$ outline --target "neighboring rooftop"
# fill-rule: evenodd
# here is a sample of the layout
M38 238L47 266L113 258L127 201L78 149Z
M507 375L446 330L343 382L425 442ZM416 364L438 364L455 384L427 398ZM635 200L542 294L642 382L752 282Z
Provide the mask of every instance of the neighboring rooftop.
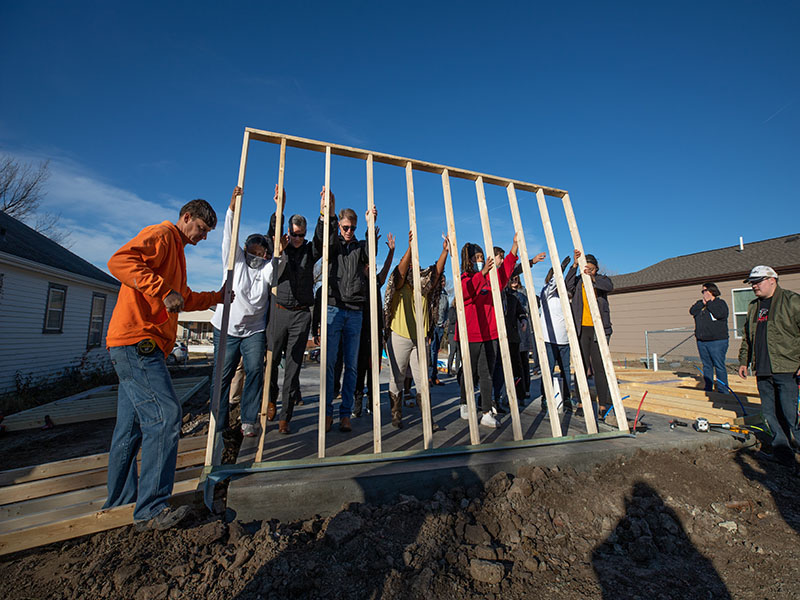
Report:
M0 211L0 252L9 254L48 266L93 279L107 284L120 285L117 280L82 258L16 219Z
M711 280L723 280L746 276L755 265L767 265L773 267L779 275L800 271L800 233L744 244L744 251L738 245L681 256L667 259L639 271L613 277L615 292L662 288Z

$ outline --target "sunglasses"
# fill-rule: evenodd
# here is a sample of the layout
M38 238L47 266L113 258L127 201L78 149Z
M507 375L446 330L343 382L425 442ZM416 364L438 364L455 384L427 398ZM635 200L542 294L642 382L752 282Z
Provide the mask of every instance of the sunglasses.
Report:
M346 226L342 225L340 226L343 232L348 232L355 231L356 227L357 226Z
M306 232L296 233L298 232L289 232L289 234L291 237L298 238L303 238L306 236Z

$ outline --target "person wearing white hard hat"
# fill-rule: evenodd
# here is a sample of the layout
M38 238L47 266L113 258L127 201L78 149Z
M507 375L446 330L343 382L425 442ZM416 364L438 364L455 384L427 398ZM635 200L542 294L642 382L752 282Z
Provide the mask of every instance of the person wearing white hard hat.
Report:
M750 302L744 328L739 356L739 377L746 379L748 365L755 372L764 417L773 435L772 445L774 457L784 464L796 465L791 445L793 437L795 445L800 445L800 429L797 406L798 388L797 379L800 375L800 294L779 287L777 274L771 267L761 265L753 268L744 282L751 285L756 298Z

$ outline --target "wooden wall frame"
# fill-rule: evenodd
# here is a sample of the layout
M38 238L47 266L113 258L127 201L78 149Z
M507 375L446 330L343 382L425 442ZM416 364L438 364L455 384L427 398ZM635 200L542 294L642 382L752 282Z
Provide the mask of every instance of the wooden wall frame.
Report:
M279 198L275 237L275 252L280 253L282 198L286 146L325 154L324 197L323 201L324 237L327 242L330 235L330 183L332 154L366 161L367 174L368 237L370 250L369 302L372 310L370 328L373 366L380 360L377 348L377 312L382 305L377 296L375 226L371 210L375 206L373 171L374 162L400 167L405 169L410 230L414 233L411 245L417 339L425 339L420 282L420 266L413 181L413 171L441 174L459 331L465 331L464 300L460 282L459 254L450 187L450 176L475 182L487 257L492 250L492 240L484 188L486 184L504 187L507 193L518 244L524 279L531 303L532 323L543 374L550 373L535 301L536 296L516 190L535 193L564 315L572 314L545 196L561 198L575 249L583 250L574 213L568 194L565 190L434 163L252 128L245 128L238 184L244 189L248 150L251 140L281 145L278 180ZM234 251L237 244L242 197L238 195L235 202L234 223L225 289L225 300L213 391L205 473L219 463L220 448L216 440L220 390L220 378L230 306ZM522 439L518 402L513 384L509 350L496 269L490 277L498 327L500 356L504 366L505 381L512 412L512 428L515 441ZM579 395L583 404L588 434L598 433L586 375L581 368L582 360L574 323L568 318L566 322ZM327 331L327 320L324 313L321 317L320 364L320 404L318 424L318 458L325 458ZM480 443L473 380L466 336L459 339L467 400L470 441L473 446ZM616 414L625 414L607 342L604 338L599 344ZM376 454L382 452L378 369L372 368L373 449ZM545 376L542 382L553 438L563 437L552 380ZM421 387L424 449L432 448L432 417L428 391L428 379L424 375ZM271 369L269 354L261 413L261 434L255 462L261 464L266 426L266 410ZM322 262L322 310L328 305L329 244L323 243ZM600 314L593 288L587 287L587 298L593 319L600 323ZM427 352L418 351L420 371L427 376ZM626 419L618 419L620 432L628 432ZM581 259L578 266L582 269L586 259Z

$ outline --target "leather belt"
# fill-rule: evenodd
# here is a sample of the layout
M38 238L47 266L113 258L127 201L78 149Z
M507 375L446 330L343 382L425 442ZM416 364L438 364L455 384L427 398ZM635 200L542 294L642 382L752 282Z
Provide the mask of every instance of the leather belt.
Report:
M288 307L276 302L276 306L279 308L284 310L297 312L300 311L306 311L310 310L310 307L306 306L290 307Z

